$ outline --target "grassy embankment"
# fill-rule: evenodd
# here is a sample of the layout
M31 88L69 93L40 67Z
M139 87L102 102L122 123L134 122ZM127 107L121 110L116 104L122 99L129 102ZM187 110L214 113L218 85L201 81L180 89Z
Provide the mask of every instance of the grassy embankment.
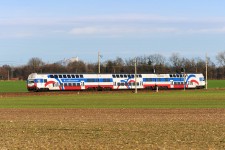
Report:
M49 93L49 95L40 95L12 97L4 97L4 96L0 98L0 107L3 108L225 108L225 92L222 90L207 90L209 91L201 90L197 90L191 91L189 90L185 92L183 91L166 91L157 93L153 92L147 92L143 93L139 92L138 94L128 93L111 93L103 94L99 93L91 94L71 94L67 95L63 94L58 95Z

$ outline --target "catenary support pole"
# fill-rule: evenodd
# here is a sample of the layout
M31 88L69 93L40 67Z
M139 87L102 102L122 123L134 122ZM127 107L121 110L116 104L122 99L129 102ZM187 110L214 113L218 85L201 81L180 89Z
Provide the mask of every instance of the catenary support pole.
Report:
M207 79L208 74L207 76L208 72L207 74L208 70L208 63L207 52L206 55L206 74L205 72L206 76L205 83L206 84L205 88L207 91L208 86Z
M135 57L135 93L137 93L137 59Z

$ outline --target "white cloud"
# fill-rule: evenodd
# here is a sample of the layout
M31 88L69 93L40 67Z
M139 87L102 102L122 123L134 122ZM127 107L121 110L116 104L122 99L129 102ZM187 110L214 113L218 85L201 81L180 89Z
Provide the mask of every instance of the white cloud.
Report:
M0 19L0 37L16 37L20 38L32 36L36 36L63 35L67 36L68 34L72 35L85 36L109 36L107 37L116 36L131 36L129 35L137 36L135 35L147 36L157 34L165 34L169 33L174 34L207 34L205 33L214 34L221 34L225 33L225 18L193 18L181 17L165 16L142 14L120 14L116 15L111 15L87 16L64 18L18 18ZM11 31L13 28L13 32Z
M1 39L8 38L25 38L34 36L37 34L27 31L16 31L12 32L8 31L10 32L0 32L0 37Z
M185 32L187 33L192 34L224 34L225 32L225 27L219 27L215 28L205 28L193 29L189 29Z
M174 28L152 28L130 27L125 27L121 26L117 27L109 26L105 27L107 26L98 27L94 26L89 26L87 27L80 27L74 28L68 33L75 35L104 35L115 36L128 35L133 34L140 35L152 33L171 33L178 32L178 30Z
M165 16L146 14L120 14L116 15L101 15L85 16L75 17L65 18L67 17L59 18L15 18L1 19L0 17L0 25L51 25L62 25L77 24L90 22L93 23L98 23L102 22L107 23L113 23L111 22L118 23L128 23L126 22L133 23L151 22L154 23L204 23L208 23L212 24L221 23L225 23L225 18L197 18L179 17L169 16Z

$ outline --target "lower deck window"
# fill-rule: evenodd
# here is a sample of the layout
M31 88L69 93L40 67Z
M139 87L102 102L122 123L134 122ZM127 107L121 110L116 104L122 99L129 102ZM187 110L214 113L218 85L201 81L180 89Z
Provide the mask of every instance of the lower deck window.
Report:
M82 84L78 83L64 83L64 86L80 86ZM63 85L62 83L61 86Z

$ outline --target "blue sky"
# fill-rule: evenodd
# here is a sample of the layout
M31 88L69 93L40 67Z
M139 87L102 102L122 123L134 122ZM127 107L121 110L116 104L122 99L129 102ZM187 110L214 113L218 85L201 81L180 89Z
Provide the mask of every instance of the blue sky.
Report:
M0 65L9 64L14 66L26 64L31 57L39 57L45 62L51 63L66 58L76 57L87 62L97 62L97 55L99 50L103 56L102 61L118 57L127 58L131 58L137 56L156 54L161 54L168 58L173 53L178 53L182 56L190 58L200 57L204 59L206 52L213 61L218 53L225 50L225 0L219 0L214 1L210 0L150 0L108 0L104 1L100 0L67 0L63 1L51 0L40 0L36 1L24 0L0 0L0 50L1 56Z

